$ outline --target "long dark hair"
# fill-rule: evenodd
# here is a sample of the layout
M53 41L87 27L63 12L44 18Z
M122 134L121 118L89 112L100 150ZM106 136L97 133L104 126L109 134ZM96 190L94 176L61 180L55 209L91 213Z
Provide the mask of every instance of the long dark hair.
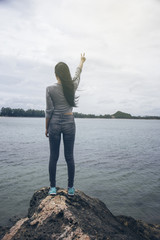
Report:
M55 67L55 74L60 80L62 84L63 90L64 95L68 103L71 107L77 107L77 98L79 97L75 97L75 92L73 83L70 72L69 67L63 62L59 62Z

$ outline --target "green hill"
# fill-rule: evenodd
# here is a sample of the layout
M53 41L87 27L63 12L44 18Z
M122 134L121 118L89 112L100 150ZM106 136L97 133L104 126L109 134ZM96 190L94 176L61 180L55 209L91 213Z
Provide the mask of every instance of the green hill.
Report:
M117 112L112 115L111 114L112 118L128 118L126 119L131 118L132 118L132 115L130 114L119 111L117 111Z

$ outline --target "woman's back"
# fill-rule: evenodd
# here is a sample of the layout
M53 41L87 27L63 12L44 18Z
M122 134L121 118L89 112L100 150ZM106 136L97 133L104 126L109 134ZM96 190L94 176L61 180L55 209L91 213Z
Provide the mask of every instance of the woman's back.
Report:
M54 107L54 111L55 113L64 112L72 112L72 108L68 103L64 95L62 85L60 83L56 83L53 85L48 87L47 89L53 103Z
M63 88L61 83L55 83L52 85L47 87L46 90L46 100L47 104L46 109L46 117L48 117L50 118L54 110L54 113L68 113L72 112L73 108L73 107L70 106L66 99L64 95ZM77 67L75 75L73 79L74 90L76 91L80 81L80 76L82 69L78 67Z

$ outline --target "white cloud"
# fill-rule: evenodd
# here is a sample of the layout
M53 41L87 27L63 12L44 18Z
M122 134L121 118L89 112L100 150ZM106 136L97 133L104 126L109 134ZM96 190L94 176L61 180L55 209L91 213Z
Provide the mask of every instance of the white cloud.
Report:
M157 104L160 102L159 89L160 85L159 81L160 75L159 65L160 59L160 14L159 1L153 0L134 0L130 1L124 0L120 1L116 0L75 0L66 0L56 1L48 0L44 1L40 0L21 0L9 1L0 1L0 19L1 23L0 32L1 36L0 41L0 62L1 66L0 73L0 88L1 98L0 107L10 105L10 107L21 107L26 108L30 106L42 109L45 107L45 87L55 81L54 74L54 65L59 61L65 61L69 66L73 76L76 66L78 65L81 52L86 52L87 58L82 74L80 86L77 95L80 95L79 106L75 111L99 114L112 113L118 110L126 111L134 115L145 115L149 114L160 115L160 108ZM17 99L22 99L21 104Z

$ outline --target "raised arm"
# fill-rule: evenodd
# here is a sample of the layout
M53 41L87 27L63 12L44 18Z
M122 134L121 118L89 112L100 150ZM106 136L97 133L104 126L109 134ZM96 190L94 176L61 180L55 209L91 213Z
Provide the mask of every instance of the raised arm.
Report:
M80 76L83 66L84 61L85 63L86 58L85 57L85 53L82 55L81 53L81 57L79 65L76 70L75 75L73 79L74 86L75 90L77 89L80 81Z
M82 71L83 65L84 61L85 63L86 58L85 57L85 53L83 53L83 56L81 53L81 58L79 66L79 69L80 67Z

